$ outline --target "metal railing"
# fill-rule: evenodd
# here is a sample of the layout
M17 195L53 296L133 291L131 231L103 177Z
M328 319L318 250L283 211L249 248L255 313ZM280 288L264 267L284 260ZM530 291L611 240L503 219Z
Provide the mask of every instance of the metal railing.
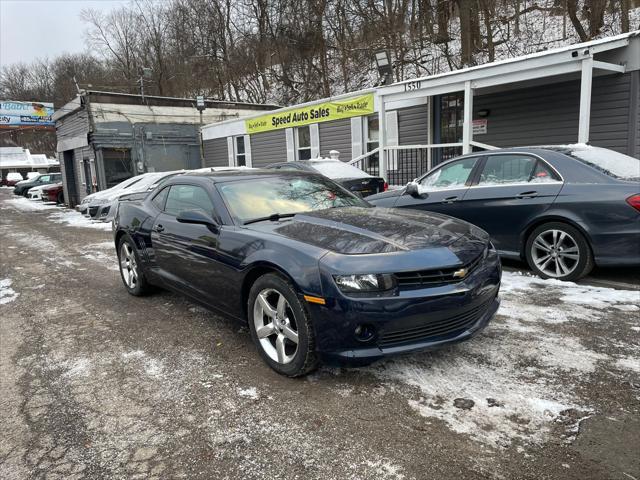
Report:
M379 148L376 148L371 151L361 155L347 162L364 171L373 176L380 176L379 153Z
M441 143L443 144L419 145L409 145L387 146L384 149L386 165L386 180L391 185L402 186L427 172L432 168L445 161L458 156L462 154L463 143ZM374 176L380 176L380 148L371 151L361 155L350 161L348 163ZM470 145L481 150L493 150L499 147L472 141Z

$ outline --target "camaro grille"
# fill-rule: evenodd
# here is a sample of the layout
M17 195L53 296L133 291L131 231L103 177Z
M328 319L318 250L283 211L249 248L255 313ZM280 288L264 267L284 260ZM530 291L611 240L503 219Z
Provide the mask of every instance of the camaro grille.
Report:
M482 254L466 265L440 269L425 270L409 272L401 272L395 273L396 278L399 287L409 289L414 288L433 287L456 283L460 282L474 270L480 263L483 257ZM464 269L464 274L459 274Z
M437 337L450 336L450 335L460 333L474 325L486 312L493 298L467 311L451 316L431 321L427 317L425 324L410 328L396 330L392 330L381 332L378 343L380 348L390 347L409 342L424 341Z

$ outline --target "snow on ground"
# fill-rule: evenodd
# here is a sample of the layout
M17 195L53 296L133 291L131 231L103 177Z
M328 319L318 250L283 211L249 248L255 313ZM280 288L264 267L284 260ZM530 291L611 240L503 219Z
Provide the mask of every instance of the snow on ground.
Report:
M406 385L414 389L407 402L423 416L442 420L453 430L495 447L509 446L512 442L541 443L547 439L552 428L560 424L567 426L566 438L571 438L581 420L594 413L594 407L583 401L576 392L578 383L601 367L633 374L640 372L639 345L610 345L598 350L583 344L577 336L570 333L572 328L605 318L607 310L621 327L635 330L640 324L639 308L640 291L617 290L542 279L519 273L504 272L501 292L502 304L497 316L484 333L468 342L437 352L392 359L367 369L393 387ZM614 352L622 347L626 355Z
M32 211L51 210L60 209L54 204L45 203L39 200L35 201L33 200L29 200L23 197L16 197L16 198L5 200L4 204L5 203L19 210L24 211Z
M20 295L11 288L12 280L8 278L0 280L0 305L4 305L13 301Z
M49 216L49 219L57 223L62 223L71 226L76 227L91 228L106 231L111 231L111 223L94 222L78 212L70 210L66 210L61 212L55 213Z
M256 387L247 387L249 388L242 389L238 389L238 395L241 397L247 398L253 400L257 400L258 398L258 393Z

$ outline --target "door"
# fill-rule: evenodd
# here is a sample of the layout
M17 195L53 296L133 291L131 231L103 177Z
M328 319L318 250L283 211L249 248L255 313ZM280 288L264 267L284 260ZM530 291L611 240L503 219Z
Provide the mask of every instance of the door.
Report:
M63 152L63 157L65 177L66 179L64 197L65 195L66 202L71 209L79 203L77 182L75 172L75 159L73 150L68 150Z
M533 218L538 216L550 207L563 186L560 176L545 162L532 154L489 154L480 167L479 176L466 194L464 204L464 219L481 227L489 233L497 249L514 254L520 250L520 234Z
M460 218L462 211L461 203L471 183L472 174L481 157L468 157L447 163L433 170L419 180L419 192L427 194L425 198L417 198L406 194L399 197L394 207L412 208L437 212Z
M181 223L175 218L184 210L199 210L213 218L217 218L211 198L203 186L182 184L169 186L162 212L156 217L152 230L151 239L159 275L179 289L223 311L228 311L228 300L230 296L221 294L225 288L224 283L229 276L226 267L220 263L219 248L220 230L211 226Z

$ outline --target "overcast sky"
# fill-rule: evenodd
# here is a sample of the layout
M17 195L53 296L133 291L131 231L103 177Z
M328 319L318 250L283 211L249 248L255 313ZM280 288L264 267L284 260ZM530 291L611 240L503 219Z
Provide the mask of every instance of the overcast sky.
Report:
M0 66L17 62L29 62L40 57L53 57L62 53L76 53L84 50L84 32L87 27L79 18L80 11L84 8L92 8L107 11L117 6L129 3L125 0L0 0Z

